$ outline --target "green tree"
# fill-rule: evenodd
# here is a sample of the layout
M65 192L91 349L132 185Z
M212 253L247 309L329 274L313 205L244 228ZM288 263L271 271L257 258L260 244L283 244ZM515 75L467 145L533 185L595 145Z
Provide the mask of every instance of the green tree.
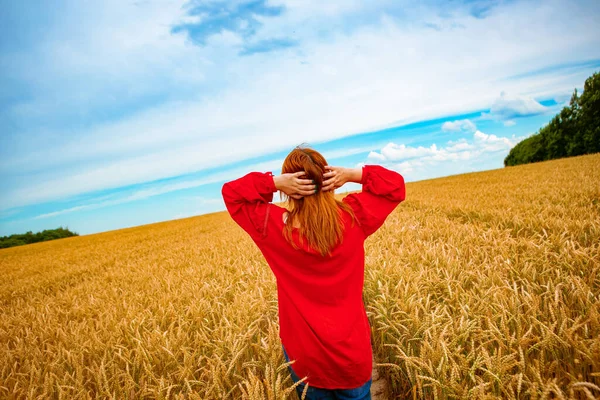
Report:
M77 232L73 232L66 228L61 227L51 230L45 230L34 234L31 230L23 234L15 234L8 236L0 237L0 248L5 248L40 242L45 241L52 240L74 236L78 236Z
M569 105L563 108L547 125L543 127L534 135L518 143L509 153L504 161L504 166L509 166L546 160L600 152L600 73L596 72L585 81L583 94L579 97L576 89L572 95Z
M579 109L578 128L581 133L584 148L589 150L590 153L600 152L600 73L595 73L592 77L587 79L584 85L584 91L579 100Z

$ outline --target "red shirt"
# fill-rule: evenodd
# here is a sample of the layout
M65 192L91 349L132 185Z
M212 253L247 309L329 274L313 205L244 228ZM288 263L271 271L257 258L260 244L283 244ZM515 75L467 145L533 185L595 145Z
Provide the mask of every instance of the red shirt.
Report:
M364 279L364 240L382 225L386 218L405 197L404 179L401 175L380 166L364 166L362 177L362 192L348 195L343 199L353 210L358 221L353 226L351 216L343 211L343 220L345 228L343 241L334 248L331 255L323 257L305 244L303 248L294 249L283 235L285 209L271 203L273 194L276 190L271 173L252 172L223 186L222 193L227 209L232 217L251 237L261 251L277 280L280 332L280 337L290 359L296 361L291 367L300 378L307 376L307 381L311 386L328 389L349 389L363 386L372 376L372 353L369 323L362 298ZM298 243L298 232L293 231L294 240Z

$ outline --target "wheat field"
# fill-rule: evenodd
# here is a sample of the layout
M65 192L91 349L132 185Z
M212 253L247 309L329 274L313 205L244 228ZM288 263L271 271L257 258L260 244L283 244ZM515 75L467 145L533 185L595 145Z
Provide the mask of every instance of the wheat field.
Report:
M365 302L372 327L373 346L379 373L388 381L388 398L442 399L469 398L475 399L600 398L600 154L407 184L407 199L366 243ZM297 398L283 359L278 333L275 279L250 239L224 212L209 215L0 250L0 398L59 399L111 398L118 399L272 399Z

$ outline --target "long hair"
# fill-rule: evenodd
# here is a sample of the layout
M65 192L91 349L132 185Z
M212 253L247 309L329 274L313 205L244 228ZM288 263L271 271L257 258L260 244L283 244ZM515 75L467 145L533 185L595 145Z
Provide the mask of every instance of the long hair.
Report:
M323 256L330 254L333 248L343 240L344 229L341 210L348 212L352 217L354 223L355 217L353 212L349 205L335 199L333 190L325 192L321 191L325 169L327 163L324 157L317 151L307 147L300 146L292 150L286 158L282 167L282 173L292 173L305 171L305 178L314 180L317 190L315 194L306 196L301 199L287 198L288 210L288 218L283 232L285 239L295 248L299 248L293 239L292 233L294 225L298 225L300 244L305 240L311 248L317 251Z

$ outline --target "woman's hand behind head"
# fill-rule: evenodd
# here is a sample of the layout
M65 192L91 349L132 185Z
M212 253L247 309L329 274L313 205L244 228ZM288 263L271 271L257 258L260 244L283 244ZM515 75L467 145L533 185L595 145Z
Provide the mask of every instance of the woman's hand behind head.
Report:
M348 182L360 183L362 179L362 168L352 168L354 169L340 167L330 166L325 166L326 171L322 178L324 179L323 184L322 191L331 191L336 189L342 186Z
M336 189L344 185L348 181L347 177L345 173L345 168L341 167L325 166L326 171L323 176L324 180L323 183L322 191L331 191Z
M306 196L312 195L317 192L317 186L315 185L313 180L305 178L306 174L303 170L295 173L286 173L273 178L276 189L281 191L291 198L300 199Z

